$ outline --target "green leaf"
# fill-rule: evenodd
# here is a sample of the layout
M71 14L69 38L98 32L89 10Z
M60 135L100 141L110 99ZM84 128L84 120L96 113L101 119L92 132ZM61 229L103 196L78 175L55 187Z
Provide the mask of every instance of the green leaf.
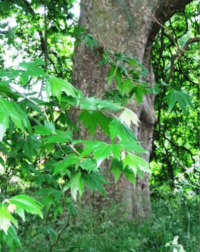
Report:
M24 85L26 85L28 83L30 74L28 71L24 71L21 73L21 77L20 81L21 79L21 84Z
M26 114L17 103L6 100L7 99L0 98L0 113L6 113L11 119L16 126L18 128L24 131L25 131L25 128L29 128L28 129L31 134L32 131L31 126Z
M98 111L82 111L79 118L79 121L83 121L84 126L88 128L91 136L93 136L96 130L98 125L101 127L102 131L108 135L109 135L109 128L108 126L111 120L112 119L106 116L102 113Z
M29 120L28 117L27 113L23 110L19 104L15 103L14 104L15 108L18 114L20 114L20 115L22 122L23 126L27 129L28 129L28 131L31 135L32 133L32 128ZM11 118L12 120L12 117Z
M43 63L41 59L39 59L33 62L22 62L18 65L21 67L27 70L25 71L23 71L21 75L21 79L23 84L26 84L28 82L29 76L38 77L43 76L41 77L45 77L46 75L44 71L40 65L42 65L44 62Z
M133 142L137 142L137 140L135 136L134 135L133 131L130 129L124 124L119 120L115 118L110 122L109 126L110 130L111 141L112 140L114 140L116 136L117 137L122 141L126 142L127 141Z
M69 176L70 174L71 173L67 170L66 169L70 166L75 165L78 161L79 163L80 158L75 154L71 154L67 156L67 158L60 162L56 165L54 171L54 175L60 172L64 172L63 171L67 173Z
M97 166L99 166L102 162L104 160L108 158L112 155L117 158L119 158L121 149L121 145L119 144L111 144L111 145L101 141L96 141L87 140L83 141L78 141L85 145L85 147L82 153L81 152L81 157L84 157L93 154L94 158L97 162Z
M127 139L123 140L119 142L122 144L124 150L133 152L142 153L146 153L146 150L141 147L137 141L133 140L131 141Z
M99 46L98 45L98 41L90 34L86 34L84 37L84 39L87 44L92 51L95 47Z
M0 94L6 96L4 97L19 98L20 96L20 95L12 91L12 90L9 86L10 80L8 81L0 81Z
M137 175L138 171L139 170L144 172L148 172L149 173L150 171L149 164L142 158L133 154L130 154L126 155L126 156L123 161L124 169L127 165L131 171L136 175Z
M128 169L124 169L124 174L127 179L135 186L136 184L136 176L133 172Z
M21 71L22 70L18 70L10 68L8 69L0 69L0 75L1 79L3 77L9 78L10 80L14 79L19 76L19 75ZM7 82L7 83L11 83L9 82L11 81Z
M38 140L34 137L27 137L27 139L23 142L21 143L23 143L23 147L24 155L30 159L31 161L35 153L39 153L38 152L40 141Z
M25 213L23 209L21 208L17 208L15 211L16 214L21 217L22 220L25 221Z
M107 78L109 87L112 83L113 79L115 75L115 72L117 68L115 65L112 65L110 68Z
M27 195L17 195L9 199L9 201L13 204L17 206L16 207L25 211L29 213L39 215L42 219L43 217L43 215L41 209L42 209L42 205L33 198Z
M50 143L67 143L72 141L72 132L69 130L66 131L56 130L56 134L53 135L48 137L45 142L45 144Z
M132 66L134 67L138 65L138 61L135 59L133 58L129 60L128 63Z
M88 158L84 158L86 159L83 159L80 163L81 168L90 172L91 171L98 171L97 163L94 159Z
M75 174L70 180L67 186L68 189L70 187L72 197L76 202L77 196L78 191L79 193L80 198L84 192L83 182L81 172L79 172Z
M9 118L7 114L3 112L1 112L0 115L0 142L2 141L4 134L5 133L7 128L8 128L9 124Z
M14 226L11 225L8 230L6 237L6 243L11 250L13 252L17 251L16 250L16 246L20 248L22 247L21 243L18 237L15 229Z
M91 98L86 98L81 100L80 103L80 107L81 109L90 110L104 110L115 111L119 111L122 107L120 105L109 100L102 100L98 98L90 97Z
M123 165L122 161L120 161L117 159L113 158L111 165L110 170L114 177L114 178L116 184L117 182L118 181L120 177L123 172Z
M145 88L145 87L141 85L136 85L138 86L135 86L133 90L134 90L135 96L138 103L139 105L141 103L143 98L146 93L148 93L148 92Z
M123 147L121 143L119 144L112 144L111 147L112 152L113 156L114 157L118 159L120 158L121 152L123 148Z
M21 116L17 111L14 105L15 104L11 102L2 98L0 98L0 107L1 113L3 112L10 116L11 120L13 121L16 126L22 130L24 130L24 125L23 125Z
M66 95L71 96L77 98L78 98L78 93L76 89L67 81L56 77L50 76L49 76L47 80L51 90L53 96L56 96L60 104L61 102L61 96L62 92L66 93Z
M174 107L176 103L177 102L181 108L186 114L187 112L187 107L190 106L191 106L191 101L190 96L183 91L174 90L170 91L165 97L166 102L167 101L169 107L169 111L173 111L172 110Z
M45 126L41 125L37 126L34 127L35 131L35 134L44 135L42 136L53 134L55 134L55 128L54 124L51 123L47 121L45 121Z
M17 227L18 225L16 220L15 219L5 206L4 204L0 204L0 230L3 230L7 235L8 230L12 223Z
M105 143L101 142L101 143L98 147L94 149L94 157L98 162L99 164L104 160L108 158L112 153L112 151L111 146Z
M99 192L104 195L105 195L105 191L103 186L104 184L108 184L108 183L101 174L93 173L86 173L88 174L83 174L83 178L84 182L88 187L91 191L97 190Z
M122 75L119 68L116 70L115 77L116 84L120 92L121 92L122 80Z
M138 126L139 120L137 114L130 110L131 109L125 108L124 110L119 117L120 121L123 123L125 123L130 129L131 123L131 121L134 125Z
M134 86L131 80L130 79L126 79L123 83L121 89L122 96L124 96L126 93L128 95L133 88Z
M109 146L107 143L99 141L95 141L85 140L80 142L84 143L85 147L82 153L81 152L81 157L84 157L90 154L91 155L93 153L95 159L98 161L103 162L101 161L105 159L110 155L110 151Z
M35 131L35 134L42 135L43 135L43 136L52 134L52 132L49 128L45 126L39 125L40 126L36 126L34 127Z

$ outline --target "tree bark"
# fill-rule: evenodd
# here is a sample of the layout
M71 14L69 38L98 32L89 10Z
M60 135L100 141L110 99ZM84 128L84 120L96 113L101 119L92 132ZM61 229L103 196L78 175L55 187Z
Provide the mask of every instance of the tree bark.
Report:
M88 33L93 35L99 41L99 50L91 51L83 42L78 45L75 50L74 60L73 81L74 85L82 90L86 96L94 96L102 98L107 87L107 82L108 66L99 66L98 62L101 58L101 49L105 48L131 55L139 60L149 70L145 80L153 86L155 82L153 70L150 63L150 55L152 44L157 34L163 23L169 19L172 15L184 7L188 3L192 0L81 0L81 12L79 25L85 28ZM108 199L113 197L118 201L124 201L127 205L126 209L131 216L138 216L145 217L151 210L149 185L148 174L145 174L144 179L137 179L137 185L135 189L123 176L120 180L116 187L113 182L108 190ZM154 95L150 94L144 97L141 105L139 107L133 98L128 107L134 111L138 116L140 120L140 124L138 128L133 129L141 143L148 153L143 156L148 162L151 149L151 143L154 126L156 119L154 108Z

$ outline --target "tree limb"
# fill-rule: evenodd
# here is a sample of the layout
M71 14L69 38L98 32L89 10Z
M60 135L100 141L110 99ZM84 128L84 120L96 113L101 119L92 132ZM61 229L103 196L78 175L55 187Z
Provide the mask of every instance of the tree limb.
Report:
M179 149L181 149L189 153L190 156L194 164L195 162L195 161L193 157L193 153L190 151L192 150L190 150L184 146L181 146L175 143L170 139L162 132L157 132L159 131L155 130L156 133L158 133L166 140L173 146Z
M184 55L188 48L190 44L198 42L200 42L200 38L190 38L185 44L182 48L180 48L176 54L172 56L171 62L170 71L168 78L165 79L166 84L167 83L167 81L168 83L171 78L174 72L175 68L175 63L174 65L175 60L180 58Z

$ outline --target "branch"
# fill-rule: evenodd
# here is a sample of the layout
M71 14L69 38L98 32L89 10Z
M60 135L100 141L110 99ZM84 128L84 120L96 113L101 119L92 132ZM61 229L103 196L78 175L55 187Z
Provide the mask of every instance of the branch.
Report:
M170 38L173 42L175 46L179 49L179 46L174 38L172 33L157 19L153 14L152 17L157 24L162 28L167 31L168 31Z
M166 30L165 26L164 28L164 23L168 20L176 13L184 9L185 6L191 2L193 1L191 0L162 0L157 4L157 8L154 13L151 13L150 9L149 12L150 16L152 16L154 22L152 27L151 32L149 36L149 42L152 43L155 39L155 38L159 31L161 27L165 29ZM173 34L170 34L170 38L171 36L173 41L174 41ZM149 8L147 6L147 12Z
M160 133L158 134L162 135L162 137L166 140L173 146L177 148L182 149L190 154L191 158L194 164L195 162L195 161L193 157L193 152L192 154L191 150L187 149L185 146L181 146L173 142L172 140L165 136L165 134L161 132L158 132L156 129L155 132Z
M70 145L69 145L72 150L78 155L80 156L81 155L75 148L71 143Z
M35 105L38 106L38 103L36 102L32 99L28 97L23 93L19 92L18 90L13 87L11 87L13 91L17 92L20 96L27 100L31 102ZM45 108L39 107L43 113L47 121L49 121Z
M70 223L69 224L69 219L68 221L61 231L60 232L57 237L55 243L52 244L49 249L50 252L54 250L53 249L58 243L60 238L64 231L68 228Z
M48 26L47 21L46 4L44 2L44 27L45 25L44 30L44 40L41 33L40 35L41 35L42 50L44 54L44 62L45 60L44 71L46 74L47 70L48 56L47 43L47 30ZM42 96L42 92L44 84L44 79L43 77L41 86L40 88L39 97Z
M171 78L173 74L175 69L175 65L174 64L175 60L181 58L185 53L186 51L187 53L187 50L190 44L198 42L200 42L200 38L190 38L185 44L182 48L180 48L176 54L172 56L171 62L170 71L168 78L165 79L166 84L167 83L167 81L168 83Z

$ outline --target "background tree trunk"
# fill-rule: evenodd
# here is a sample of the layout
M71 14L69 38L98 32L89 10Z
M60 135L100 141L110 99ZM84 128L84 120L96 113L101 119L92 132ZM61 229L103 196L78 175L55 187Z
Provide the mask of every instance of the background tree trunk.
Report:
M88 33L93 35L99 41L99 50L91 51L83 42L78 45L75 51L74 60L74 64L73 81L74 85L82 90L86 96L96 96L102 98L107 87L107 82L108 66L99 66L98 63L101 58L102 47L118 52L131 55L139 60L147 68L148 72L145 80L154 86L154 74L150 62L150 57L151 47L157 33L162 24L166 21L176 12L192 0L82 0L81 5L81 12L79 24L84 27ZM114 198L119 202L124 201L128 206L126 208L131 215L145 217L151 210L149 185L148 176L146 173L144 179L137 179L137 185L135 189L123 176L120 180L116 187L113 181L108 189L108 198ZM141 143L148 153L144 155L145 160L149 161L149 157L151 149L151 143L154 126L156 120L154 108L154 95L146 95L143 99L142 105L138 106L134 99L129 103L128 107L136 113L140 120L140 124L138 128L133 129Z

